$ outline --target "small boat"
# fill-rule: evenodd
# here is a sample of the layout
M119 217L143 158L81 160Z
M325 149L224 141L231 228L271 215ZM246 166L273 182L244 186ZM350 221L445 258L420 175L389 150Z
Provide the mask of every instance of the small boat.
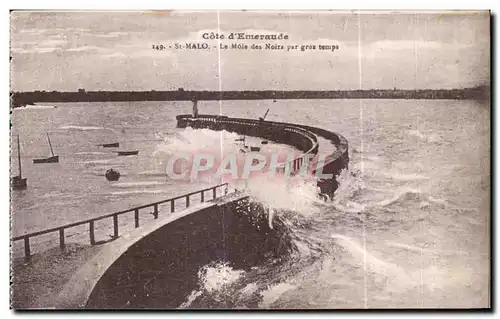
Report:
M119 147L119 142L114 142L116 143L99 144L99 146L101 146L105 148L110 148Z
M18 152L18 161L19 171L19 175L11 178L11 184L13 189L17 189L18 190L27 188L27 178L22 178L21 158L20 152L20 148L19 135L18 136L17 142Z
M135 151L118 151L118 156L127 156L136 155L140 152L137 150Z
M261 140L261 144L268 144L268 141L267 140L263 140L262 142Z
M50 139L49 135L47 132L47 136L50 149L51 153L52 156L45 158L33 159L33 163L35 164L46 163L58 163L59 161L59 156L55 156L53 150Z
M269 111L269 110L268 108L263 117L259 117L259 121L264 121Z
M110 169L106 171L105 176L108 181L118 181L121 175L119 172L113 169Z
M52 156L47 158L33 159L33 163L35 164L46 163L58 163L59 161L59 156Z
M27 178L23 178L20 176L13 176L11 180L13 189L26 189L27 187Z

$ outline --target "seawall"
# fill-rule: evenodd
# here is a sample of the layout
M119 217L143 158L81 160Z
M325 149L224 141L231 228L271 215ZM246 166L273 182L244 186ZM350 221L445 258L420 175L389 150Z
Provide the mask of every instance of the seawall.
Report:
M176 213L129 233L109 244L74 274L72 278L57 297L57 308L178 308L193 290L199 289L198 274L201 267L212 262L225 262L237 269L245 270L270 262L275 263L287 258L291 241L287 239L286 229L277 218L273 223L273 229L269 228L268 214L261 205L252 203L245 195L231 195L213 202L208 202L185 211Z
M192 292L200 289L199 272L201 268L212 263L226 263L236 269L246 270L269 263L276 265L287 259L294 248L286 227L277 217L270 228L268 213L260 204L251 203L245 194L235 193L171 214L166 214L154 221L121 236L107 245L75 273L57 296L56 308L143 308L152 309L178 308ZM332 178L317 181L323 193L332 195L337 187L336 177L348 164L348 142L342 135L319 128L285 123L240 119L217 116L201 116L194 118L188 115L177 116L178 127L206 128L216 130L225 130L241 134L259 137L294 146L304 153L287 164L295 171L306 157L316 162L319 147L318 135L335 144L335 151L328 155L323 162L317 162L324 173L332 173Z
M258 137L293 146L302 151L304 155L293 160L289 164L292 171L298 171L304 161L308 160L315 169L312 173L316 174L318 170L325 174L331 174L332 177L327 179L319 179L318 184L322 193L332 197L335 191L338 187L337 177L343 169L347 169L349 161L348 142L346 138L338 133L315 127L290 123L268 121L238 118L231 118L226 116L206 115L200 115L195 118L190 115L179 115L177 118L177 127L181 128L190 127L197 129L205 128L218 131L223 130L240 134ZM323 162L317 156L320 147L317 136L323 137L335 146L335 151L327 155Z

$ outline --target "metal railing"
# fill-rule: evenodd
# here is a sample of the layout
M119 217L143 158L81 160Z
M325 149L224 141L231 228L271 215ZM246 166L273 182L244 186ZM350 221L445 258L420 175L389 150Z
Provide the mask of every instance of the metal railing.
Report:
M139 206L124 210L81 221L57 227L31 233L15 237L11 240L14 242L24 240L24 250L25 260L28 261L31 259L30 238L57 232L59 233L59 245L61 250L65 250L65 230L71 228L86 224L89 224L89 229L90 245L96 245L95 234L95 228L94 223L97 221L109 218L113 218L113 233L112 240L119 238L118 216L124 214L134 212L135 229L139 227L139 211L142 209L153 207L153 214L154 219L158 219L159 212L158 205L170 202L170 213L175 213L175 201L179 199L185 198L186 208L190 207L190 197L194 195L200 194L201 202L205 202L205 192L212 191L212 200L217 198L217 188L228 187L228 182L215 186L196 191L190 193L167 199L144 205Z

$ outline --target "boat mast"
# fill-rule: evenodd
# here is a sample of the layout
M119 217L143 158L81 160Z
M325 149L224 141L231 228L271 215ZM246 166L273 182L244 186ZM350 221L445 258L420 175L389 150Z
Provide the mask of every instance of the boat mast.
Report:
M259 117L259 121L264 121L270 109L268 108L266 112L263 117Z
M48 132L47 134L48 140L52 156L53 158L54 155L51 143Z
M17 136L18 157L19 174L19 178L22 178L22 174L21 161L20 149L19 134Z
M263 119L264 121L270 109L268 108L263 117Z

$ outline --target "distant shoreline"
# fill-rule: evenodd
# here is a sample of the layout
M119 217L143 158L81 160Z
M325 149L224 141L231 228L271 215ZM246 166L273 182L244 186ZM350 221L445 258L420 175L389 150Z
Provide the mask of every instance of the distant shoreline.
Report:
M188 91L181 88L174 91L88 91L81 89L76 92L42 91L22 92L11 92L11 104L13 108L43 102L104 102L111 101L115 102L124 101L189 101L194 99L201 100L261 100L300 99L442 99L465 100L488 100L490 96L490 86L477 86L463 89L417 90L401 90L397 89L387 90L348 90L326 91L274 91L270 90L262 91Z

